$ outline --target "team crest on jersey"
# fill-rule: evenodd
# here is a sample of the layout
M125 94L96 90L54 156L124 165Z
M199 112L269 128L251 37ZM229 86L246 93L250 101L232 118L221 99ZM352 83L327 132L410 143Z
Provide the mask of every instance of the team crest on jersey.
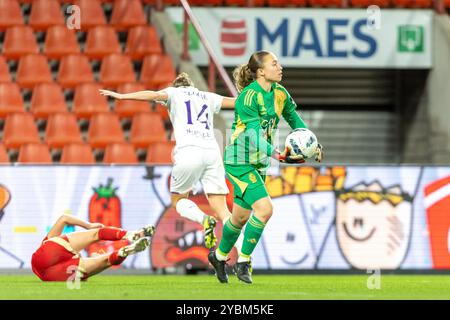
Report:
M255 175L252 173L250 173L249 176L249 178L252 183L256 183L257 180Z

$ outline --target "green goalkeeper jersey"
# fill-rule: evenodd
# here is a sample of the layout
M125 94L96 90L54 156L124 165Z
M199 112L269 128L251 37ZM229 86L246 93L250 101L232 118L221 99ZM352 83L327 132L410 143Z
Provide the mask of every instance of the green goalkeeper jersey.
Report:
M231 137L229 142L225 149L224 158L225 165L251 165L258 170L262 170L266 168L270 165L270 158L274 150L273 139L281 116L283 116L292 129L301 128L307 128L307 126L296 112L296 104L284 87L277 83L272 84L270 92L265 91L255 80L243 90L235 101L235 119L232 126Z

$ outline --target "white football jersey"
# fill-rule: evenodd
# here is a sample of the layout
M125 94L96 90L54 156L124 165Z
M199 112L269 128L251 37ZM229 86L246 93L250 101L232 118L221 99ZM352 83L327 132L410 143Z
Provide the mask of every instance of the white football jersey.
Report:
M196 88L192 87L169 87L163 90L168 94L167 106L169 110L170 117L173 127L177 148L188 146L197 146L205 148L217 148L218 146L214 136L213 123L213 114L219 112L223 101L223 97L214 93L200 91Z

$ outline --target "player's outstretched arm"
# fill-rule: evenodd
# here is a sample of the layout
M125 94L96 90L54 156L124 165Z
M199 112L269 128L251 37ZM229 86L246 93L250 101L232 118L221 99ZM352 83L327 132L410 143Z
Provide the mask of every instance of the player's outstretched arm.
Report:
M235 104L236 98L234 98L224 97L222 101L222 108L234 108Z
M131 100L158 101L167 101L168 99L168 94L164 91L151 91L149 90L123 94L108 90L102 89L99 90L99 91L101 95L121 100L127 99Z
M91 229L104 227L104 225L99 223L91 223L78 218L71 215L66 214L62 214L58 219L52 227L49 232L47 236L49 238L61 235L61 234L63 230L66 225L71 225L78 226L82 227L86 229Z

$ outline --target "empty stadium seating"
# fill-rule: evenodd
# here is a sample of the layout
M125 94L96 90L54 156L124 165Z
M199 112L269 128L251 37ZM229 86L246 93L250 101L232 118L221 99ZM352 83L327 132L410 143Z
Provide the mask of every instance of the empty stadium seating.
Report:
M51 149L61 149L64 145L72 143L82 142L81 133L77 121L76 117L73 113L67 112L59 112L51 115L48 119L46 130L45 139L46 142Z
M90 121L88 133L88 141L92 148L97 149L104 149L107 145L118 142L124 142L124 136L119 119L118 115L114 113L106 113L100 113L93 115Z
M29 19L29 24L34 30L39 31L45 31L50 27L56 25L64 25L65 21L60 6L59 2L56 0L34 0L32 4L31 11Z
M130 118L137 113L142 112L150 111L150 106L149 102L145 101L131 100L116 100L114 110L118 114L120 118ZM127 83L119 86L116 92L123 93L128 93L147 90L143 84L134 82L136 83Z
M18 85L19 84L7 82L5 83L0 83L0 119L5 118L8 114L18 112L25 112L23 98Z
M27 163L52 164L52 157L50 153L49 149L47 145L42 143L28 143L24 144L20 147L18 161L20 163Z
M30 110L33 114L36 119L47 119L49 115L54 113L67 111L67 107L65 101L61 86L56 83L42 83L35 86L33 91Z
M100 95L99 90L103 88L100 84L96 83L85 83L77 86L75 91L73 103L73 112L76 114L77 118L84 119L88 119L96 113L107 112L109 111L109 106L106 97Z
M139 162L135 152L134 146L132 144L125 142L120 143L114 143L107 146L104 153L103 163L110 164L136 164Z
M121 53L121 49L119 41L116 32L114 28L110 26L98 26L89 30L87 36L84 52L90 59L94 59L99 60L108 55L114 53Z
M60 163L65 164L95 164L95 159L93 155L91 146L86 143L70 143L72 144L67 144L63 147L61 156Z
M130 134L130 142L137 148L147 148L150 144L154 142L165 141L167 140L166 134L163 126L163 122L159 114L151 112L142 112L144 113L139 113L133 116Z
M103 9L99 0L77 0L73 3L80 7L80 11L82 12L81 18L81 22L80 24L81 30L86 31L94 27L99 26L103 26L107 24L106 18Z
M157 89L162 87L173 81L176 76L176 72L172 60L170 56L165 54L161 55L157 54L147 55L143 60L143 63L141 71L140 81L149 89Z
M36 85L42 83L51 82L53 81L51 72L48 64L47 57L41 54L30 54L20 58L19 64L17 72L16 79L17 83L23 88L31 89Z
M127 40L125 53L129 55L132 59L137 60L141 60L145 55L154 54L162 54L162 50L159 38L155 28L151 26L137 26L129 30Z
M71 54L73 55L64 56L61 60L58 73L57 80L63 88L67 88L72 89L81 84L86 83L90 83L94 81L94 76L87 56L80 54Z
M44 52L49 59L59 59L66 55L73 54L79 54L80 50L76 36L74 31L69 29L65 26L57 25L59 26L53 26L48 29L46 35L44 47Z
M24 55L34 53L36 54L39 53L39 48L32 28L28 26L14 26L6 29L5 36L2 51L4 56L8 59L17 60Z
M19 3L15 0L0 0L0 32L4 31L8 28L13 26L22 25L24 24L24 20L21 9Z
M100 72L100 80L105 88L115 88L119 85L135 81L136 77L130 57L120 54L112 54L105 57L102 61Z
M172 155L173 149L175 145L175 141L170 141L168 142L156 142L150 145L147 149L147 154L145 162L149 164L173 164Z
M116 30L125 30L135 26L142 25L146 25L147 21L144 10L142 4L140 0L115 0L114 3L113 10L110 23Z
M28 113L21 112L19 113L10 113L6 118L4 127L3 132L3 138L2 140L7 149L18 149L22 145L28 143L39 143L40 141L38 131L33 118L32 114Z

